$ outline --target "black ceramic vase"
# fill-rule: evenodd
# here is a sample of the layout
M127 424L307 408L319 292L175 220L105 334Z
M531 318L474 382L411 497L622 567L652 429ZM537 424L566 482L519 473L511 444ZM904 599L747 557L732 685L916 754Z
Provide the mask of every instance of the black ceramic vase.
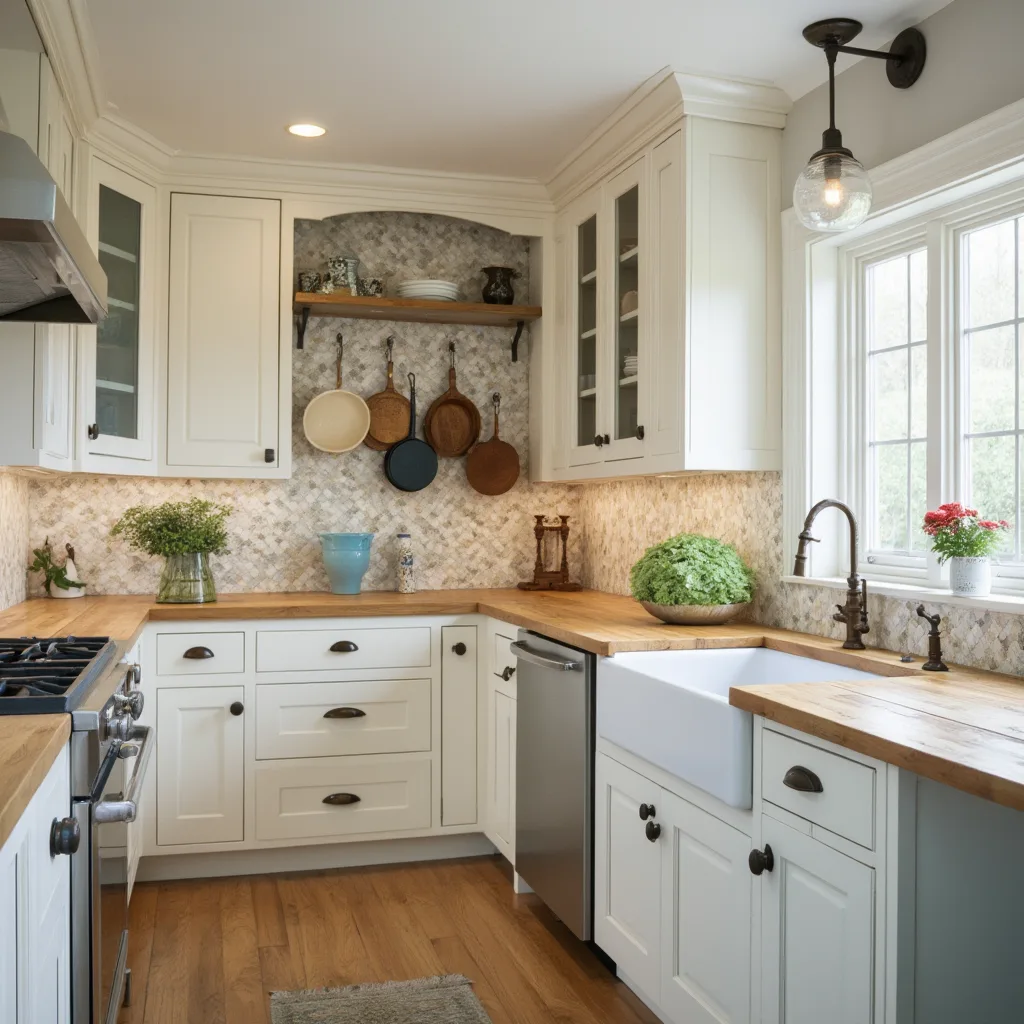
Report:
M512 304L514 299L512 280L519 275L513 268L499 266L483 267L483 271L487 276L487 281L482 290L483 302L491 304Z

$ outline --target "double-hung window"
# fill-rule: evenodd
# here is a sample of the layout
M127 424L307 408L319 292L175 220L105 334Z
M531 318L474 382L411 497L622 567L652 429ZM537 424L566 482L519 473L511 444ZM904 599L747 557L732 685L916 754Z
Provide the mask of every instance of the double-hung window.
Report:
M1013 523L994 561L995 590L1024 596L1024 231L1024 190L1019 187L974 198L859 239L838 252L839 311L840 476L837 482L861 517L864 534L860 570L875 580L942 588L944 575L921 528L925 511L947 501L960 501L990 518Z

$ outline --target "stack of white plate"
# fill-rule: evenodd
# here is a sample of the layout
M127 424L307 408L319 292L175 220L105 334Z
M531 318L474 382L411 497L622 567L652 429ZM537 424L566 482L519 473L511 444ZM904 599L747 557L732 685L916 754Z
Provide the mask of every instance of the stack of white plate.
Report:
M442 301L457 301L462 297L457 285L451 282L440 280L411 280L398 285L398 295L403 298Z
M635 356L628 356L624 358L623 367L623 371L625 376L629 377L637 375L638 369L638 358Z

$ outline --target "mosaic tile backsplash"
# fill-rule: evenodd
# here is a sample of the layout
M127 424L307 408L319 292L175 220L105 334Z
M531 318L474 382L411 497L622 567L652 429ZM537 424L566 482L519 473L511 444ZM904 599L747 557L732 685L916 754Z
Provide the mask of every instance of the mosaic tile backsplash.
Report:
M757 573L759 583L751 618L764 624L842 639L844 627L830 619L837 603L843 603L842 593L828 588L782 582L782 496L780 476L772 473L702 475L677 478L652 478L582 486L580 494L582 580L587 587L628 595L630 567L648 546L683 531L711 534L732 543ZM1024 675L1024 615L979 611L928 600L928 608L942 614L946 659L966 666ZM917 601L869 595L870 632L867 644L922 655L927 651L926 626L916 614Z
M126 506L199 496L233 504L231 553L213 559L216 582L222 592L328 590L317 534L324 531L376 532L364 589L395 589L395 533L410 531L415 549L417 587L427 589L510 586L532 575L534 547L532 516L537 513L578 515L575 489L528 483L528 362L523 344L517 364L510 361L508 330L312 318L304 350L293 353L293 477L286 481L226 481L88 477L55 478L32 483L32 543L49 534L56 544L72 540L91 593L154 593L163 560L134 554L107 533ZM407 372L415 372L419 425L431 402L448 388L448 340L456 341L458 385L482 409L483 439L492 435L491 394L501 393L501 436L517 448L521 463L520 480L508 494L492 498L474 492L465 478L465 459L441 459L437 479L426 490L409 495L393 488L383 475L383 454L363 447L340 456L313 450L302 433L302 412L315 393L335 387L338 330L344 334L344 386L367 397L385 385L385 337L395 335L395 385L408 395ZM388 277L391 287L408 278L444 278L457 282L468 298L479 298L483 265L511 265L521 274L515 286L524 299L529 287L527 241L487 227L451 218L380 212L296 224L296 269L321 269L330 255L359 255L362 277ZM579 563L576 548L570 552L574 571Z
M26 599L26 575L25 571L29 531L29 485L26 478L0 470L0 611Z

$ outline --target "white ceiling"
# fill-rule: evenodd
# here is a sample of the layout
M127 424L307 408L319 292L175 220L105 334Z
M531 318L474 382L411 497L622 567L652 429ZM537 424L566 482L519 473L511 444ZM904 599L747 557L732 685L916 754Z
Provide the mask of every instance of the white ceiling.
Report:
M803 25L834 14L861 19L866 27L857 44L874 47L950 2L942 0L630 0L103 0L86 0L100 59L97 68L109 109L176 149L186 152L385 166L546 179L562 159L635 88L662 68L775 82L795 99L827 78L825 59L800 37ZM321 140L299 140L285 133L286 124L310 120L329 129Z

